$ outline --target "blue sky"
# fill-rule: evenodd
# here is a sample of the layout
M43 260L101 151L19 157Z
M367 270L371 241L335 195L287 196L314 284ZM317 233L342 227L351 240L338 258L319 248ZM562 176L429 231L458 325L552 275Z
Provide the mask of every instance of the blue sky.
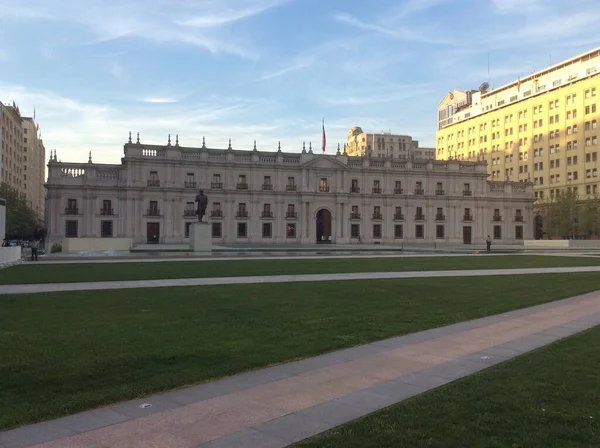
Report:
M425 146L434 146L437 102L452 88L476 88L487 79L488 53L492 88L600 45L600 11L595 0L370 0L27 0L0 0L0 101L18 103L23 114L32 115L34 106L47 149L56 149L62 161L85 161L91 149L94 161L118 163L129 131L140 132L142 143L166 144L168 134L179 134L181 145L200 146L203 135L210 147L226 147L230 137L234 148L251 149L255 139L260 150L276 150L279 140L284 151L300 151L304 140L320 147L321 117L325 117L329 153L344 140L349 127L359 124L367 133L384 130L413 135Z

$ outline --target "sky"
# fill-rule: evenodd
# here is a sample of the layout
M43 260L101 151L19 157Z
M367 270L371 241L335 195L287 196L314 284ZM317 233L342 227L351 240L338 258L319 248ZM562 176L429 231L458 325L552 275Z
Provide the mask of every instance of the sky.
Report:
M493 88L567 58L600 46L600 11L595 0L337 0L31 0L0 0L0 102L18 104L23 115L32 115L35 110L46 149L56 149L60 161L86 162L90 150L94 162L119 163L129 131L139 132L142 144L166 144L168 134L178 134L181 146L200 146L205 135L207 147L226 148L230 138L234 149L251 149L255 139L259 150L276 151L279 141L284 152L300 152L303 140L317 150L321 144L321 125L324 118L330 154L343 144L350 126L361 126L365 132L389 132L412 135L423 146L434 147L437 106L447 92L455 88L472 89L489 80Z

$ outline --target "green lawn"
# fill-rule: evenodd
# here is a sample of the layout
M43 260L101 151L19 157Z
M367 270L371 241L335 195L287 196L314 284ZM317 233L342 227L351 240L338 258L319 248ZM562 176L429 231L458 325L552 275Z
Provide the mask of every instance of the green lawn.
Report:
M213 379L245 371L391 337L550 301L600 289L600 276L595 273L516 276L508 282L506 277L389 280L260 285L163 288L0 296L0 380L0 428L8 428L72 413L106 404Z
M215 260L205 261L95 264L87 263L57 265L44 263L17 266L0 270L0 284L51 283L186 278L245 276L264 275L339 273L356 272L380 272L403 271L520 268L539 267L594 266L600 265L600 259L590 258L516 255L512 256L480 256L452 257L366 258L312 259L241 260Z
M541 448L596 447L600 446L600 382L597 375L600 370L600 326L440 388L409 399L399 404L337 428L327 433L296 444L295 448L328 448L445 447L472 447Z

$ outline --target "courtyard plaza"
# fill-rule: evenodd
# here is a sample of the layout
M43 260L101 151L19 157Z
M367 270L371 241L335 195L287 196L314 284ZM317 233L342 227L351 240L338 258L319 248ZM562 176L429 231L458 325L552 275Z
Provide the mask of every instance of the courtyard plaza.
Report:
M558 256L522 255L384 256L380 255L249 259L136 262L132 260L94 262L25 264L0 270L0 303L5 312L0 318L0 346L6 355L0 363L8 393L0 402L0 448L33 447L284 447L298 442L305 446L443 446L443 432L427 442L408 431L382 431L399 424L393 417L407 406L425 407L431 394L451 395L465 381L480 381L504 368L506 378L517 377L520 358L547 356L537 350L556 350L553 343L572 344L600 322L600 258L562 254ZM584 441L596 436L600 407L583 401L588 426L560 436L571 446L592 446ZM528 428L513 428L495 446L516 446ZM598 385L586 385L586 394L599 394ZM297 264L295 274L286 274L286 263ZM463 421L451 423L468 427L470 418L462 415ZM579 362L594 369L595 359ZM333 265L323 274L312 272ZM520 392L534 395L533 387Z

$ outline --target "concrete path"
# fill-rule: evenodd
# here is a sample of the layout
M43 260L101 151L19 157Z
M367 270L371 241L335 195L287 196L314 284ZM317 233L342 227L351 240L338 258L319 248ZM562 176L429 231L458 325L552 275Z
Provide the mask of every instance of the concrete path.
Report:
M0 295L51 292L147 288L243 284L286 283L293 282L314 282L389 279L459 277L499 276L564 273L600 272L600 266L587 266L583 267L526 268L518 269L498 269L464 270L388 272L372 272L289 275L252 276L170 279L71 283L4 285L0 285Z
M482 253L478 254L472 253L430 253L408 254L386 254L384 253L358 254L341 253L334 255L317 254L308 252L291 255L287 254L253 255L245 254L233 257L230 253L225 256L216 256L207 255L203 256L195 255L194 256L141 258L136 256L115 258L98 256L93 258L77 257L61 259L39 259L38 264L43 261L43 265L52 264L71 264L80 263L91 264L122 263L145 263L168 262L202 262L225 261L249 261L290 259L299 260L326 259L338 259L411 258L449 257L500 256L522 256L522 253ZM29 264L37 264L29 260L24 260ZM526 254L529 255L539 255L537 254Z
M240 447L272 448L283 447L426 391L479 371L562 338L600 324L600 291L512 312L364 345L320 356L235 376L214 382L124 403L10 431L0 433L0 445L4 448L140 448L158 447L173 448L211 448Z

